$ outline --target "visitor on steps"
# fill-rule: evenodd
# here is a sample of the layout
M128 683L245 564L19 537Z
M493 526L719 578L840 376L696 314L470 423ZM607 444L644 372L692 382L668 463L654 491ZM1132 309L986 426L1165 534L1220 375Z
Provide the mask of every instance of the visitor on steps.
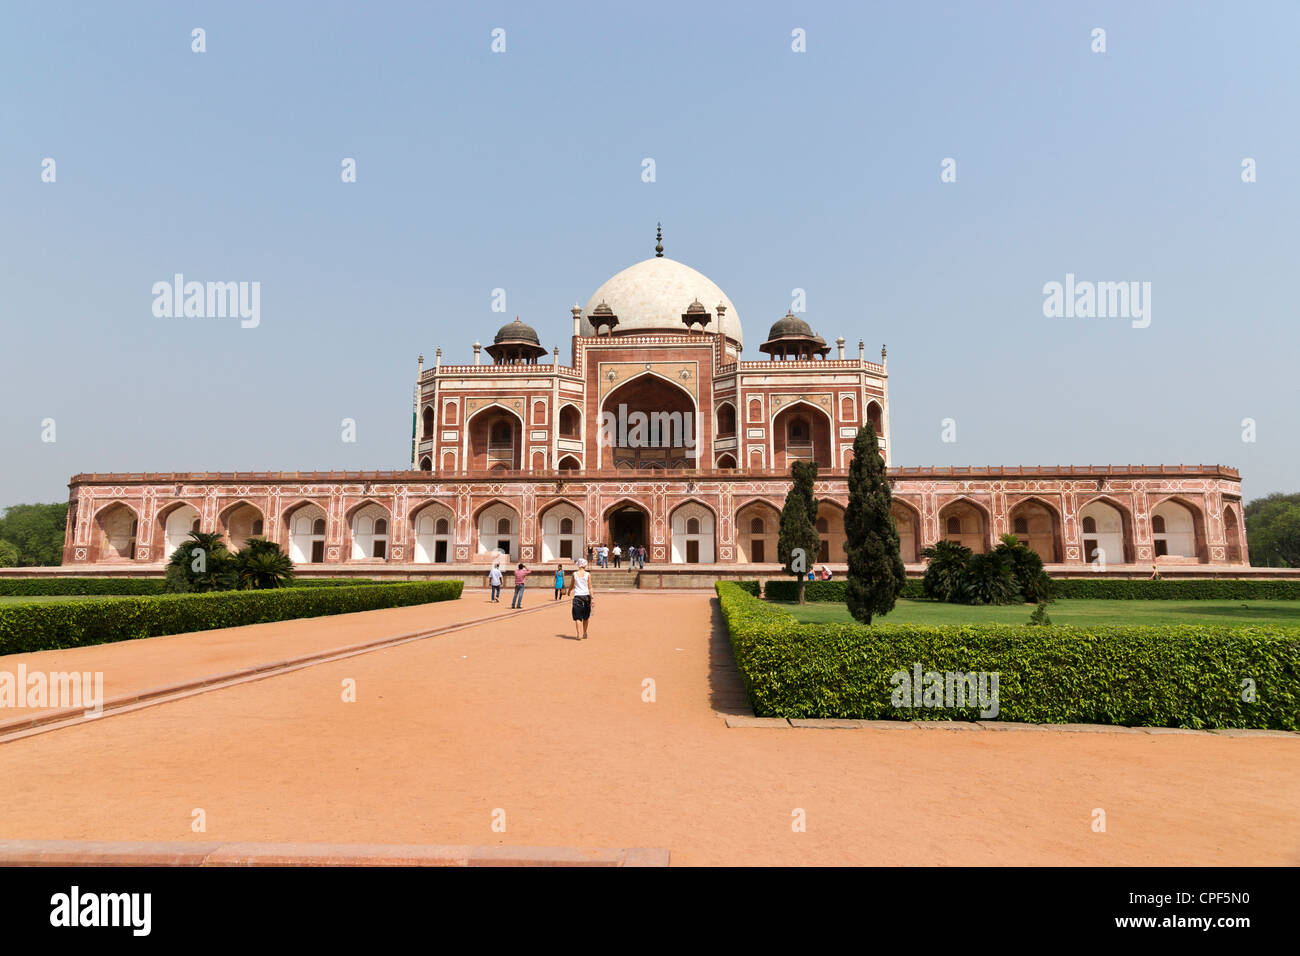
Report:
M554 600L559 600L563 594L565 589L564 576L563 568L562 564L557 564L555 573L554 594Z
M580 559L573 577L572 616L575 623L575 636L580 640L587 639L588 624L592 609L592 599L590 575L587 569L587 562Z
M522 603L525 586L525 580L530 571L523 563L519 563L514 575L515 586L514 593L514 597L512 601L512 608L522 608Z
M622 551L620 547L616 544L613 550L614 564L615 569L621 567L621 559Z
M488 574L489 583L491 587L491 596L490 603L498 603L502 584L503 576L500 568L495 562Z

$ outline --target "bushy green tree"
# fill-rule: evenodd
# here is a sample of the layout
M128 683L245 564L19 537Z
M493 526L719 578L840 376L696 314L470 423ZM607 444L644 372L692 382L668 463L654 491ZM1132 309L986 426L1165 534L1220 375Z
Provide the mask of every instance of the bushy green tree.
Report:
M18 548L12 543L4 540L0 540L0 567L13 567L18 566L19 558L20 557Z
M240 589L267 589L287 586L292 582L294 571L293 562L277 543L261 538L250 538L234 557L233 565Z
M921 556L928 561L923 581L923 591L927 597L946 602L961 602L966 579L966 568L973 551L954 541L941 540L921 551Z
M177 548L170 557L165 574L166 591L180 593L232 590L239 584L233 556L222 541L219 533L191 532L189 540Z
M1249 502L1244 512L1251 566L1292 568L1300 567L1300 494L1285 495L1279 493Z
M907 583L898 534L891 512L892 498L874 427L866 426L858 430L848 476L849 501L845 514L845 526L848 567L846 602L849 611L856 620L869 625L874 615L886 615L895 607L896 599Z
M973 554L967 563L963 585L959 593L961 602L979 605L997 605L1014 603L1021 599L1014 572L1014 567L1010 556L1004 552L993 551L988 553Z
M0 520L0 538L14 545L18 552L17 566L48 566L61 564L68 509L67 502L47 504L23 504L8 506Z
M820 539L816 527L818 505L813 493L818 467L816 462L794 461L791 471L792 485L787 494L781 517L777 556L788 572L795 574L798 581L798 604L804 604L807 573L820 548Z
M1041 557L1031 548L1012 534L1004 534L999 545L995 549L995 553L1002 553L1010 561L1018 592L1026 603L1038 603L1050 600L1052 592L1052 580L1045 571Z

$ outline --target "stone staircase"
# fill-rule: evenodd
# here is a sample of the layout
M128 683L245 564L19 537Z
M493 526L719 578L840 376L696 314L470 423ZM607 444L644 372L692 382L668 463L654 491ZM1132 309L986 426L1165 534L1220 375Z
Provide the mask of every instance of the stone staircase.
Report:
M635 590L639 588L639 571L622 568L614 568L589 568L592 578L592 587L596 593L620 590Z

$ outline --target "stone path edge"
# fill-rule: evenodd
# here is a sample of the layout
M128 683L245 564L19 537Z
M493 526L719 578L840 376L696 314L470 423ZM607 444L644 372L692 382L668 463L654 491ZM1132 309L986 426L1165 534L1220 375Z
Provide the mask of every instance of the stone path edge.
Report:
M962 731L1043 731L1063 733L1143 733L1153 735L1192 735L1238 737L1277 737L1300 740L1300 732L1270 729L1249 729L1227 728L1200 730L1185 728L1145 727L1093 724L1040 724L1004 721L879 720L832 718L807 719L727 715L724 722L728 728L755 728L845 730L868 729L899 730L912 729Z
M498 614L431 629L390 636L374 640L217 674L116 697L105 701L99 714L88 716L83 708L63 708L47 710L38 715L0 722L0 743L38 733L91 722L148 704L168 702L177 697L207 690L216 690L232 684L272 677L291 670L337 660L476 626L499 619ZM544 605L520 610L524 614L537 613L551 606Z
M662 848L609 848L384 844L342 844L219 842L131 842L36 840L1 840L0 845L0 866L52 867L57 866L200 866L204 867L301 866L473 867L492 866L666 867L670 863L670 850Z

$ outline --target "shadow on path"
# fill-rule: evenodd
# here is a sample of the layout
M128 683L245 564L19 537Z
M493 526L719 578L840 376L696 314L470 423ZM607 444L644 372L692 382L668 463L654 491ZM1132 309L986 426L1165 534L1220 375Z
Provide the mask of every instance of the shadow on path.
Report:
M725 621L720 609L719 601L716 597L710 600L711 620L709 647L709 670L710 704L717 713L725 715L742 715L753 716L753 711L748 701L743 682L736 666Z

